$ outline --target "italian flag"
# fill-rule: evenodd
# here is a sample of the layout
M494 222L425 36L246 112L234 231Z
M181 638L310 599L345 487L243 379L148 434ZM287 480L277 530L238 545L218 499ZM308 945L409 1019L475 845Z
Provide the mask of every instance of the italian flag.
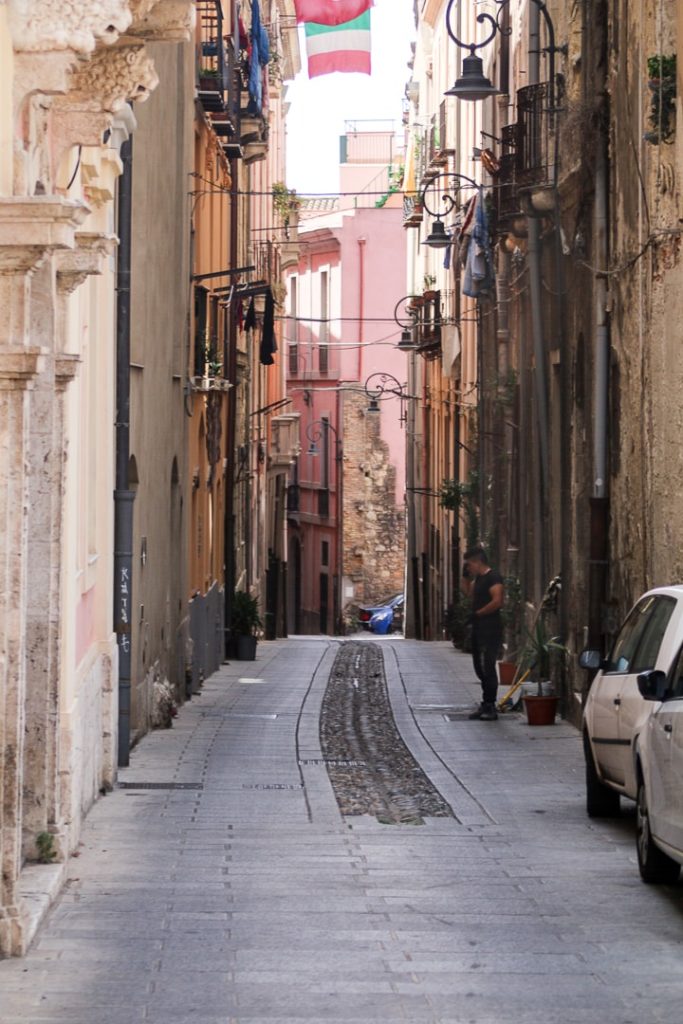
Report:
M295 9L298 23L312 22L322 25L339 25L357 18L371 7L373 0L295 0Z
M369 8L365 13L354 19L339 25L325 25L317 23L306 23L305 28L308 62L308 74L310 78L334 72L355 72L371 74L370 12Z

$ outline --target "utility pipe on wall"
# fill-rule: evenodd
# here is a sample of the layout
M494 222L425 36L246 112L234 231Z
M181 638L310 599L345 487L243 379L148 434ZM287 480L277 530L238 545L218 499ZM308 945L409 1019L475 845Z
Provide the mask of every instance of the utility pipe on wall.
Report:
M129 488L130 427L130 305L132 193L132 139L128 138L122 144L120 154L123 168L118 185L118 232L119 240L116 279L116 385L114 528L114 626L118 647L118 766L123 767L129 765L131 701L133 532L133 504L136 493Z
M540 226L536 218L528 216L528 255L530 287L532 333L534 358L534 389L535 393L539 449L539 478L537 492L540 517L540 540L536 570L536 589L539 596L544 590L547 577L547 542L548 535L547 522L549 472L549 430L546 357L543 333ZM540 69L540 10L534 3L529 10L529 85L538 84Z

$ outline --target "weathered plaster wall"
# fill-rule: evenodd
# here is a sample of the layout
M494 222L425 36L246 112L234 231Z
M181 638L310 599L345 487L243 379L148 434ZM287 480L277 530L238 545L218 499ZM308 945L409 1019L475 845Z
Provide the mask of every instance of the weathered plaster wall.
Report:
M612 344L614 353L612 379L612 587L622 611L648 586L670 582L683 577L683 522L679 499L683 460L680 443L681 414L680 399L683 377L680 349L683 302L680 257L680 166L675 145L647 143L651 94L648 85L647 59L654 54L676 52L675 2L612 5L612 62L610 70L611 126L612 130L611 263L617 269L612 278Z
M188 189L192 188L194 51L192 44L149 45L161 85L138 112L133 142L132 287L131 451L137 462L138 480L134 509L133 652L132 729L142 733L150 727L154 676L152 666L175 686L178 697L184 696L184 658L187 627L187 495L186 434L188 421L183 394L188 348L188 308L191 293Z

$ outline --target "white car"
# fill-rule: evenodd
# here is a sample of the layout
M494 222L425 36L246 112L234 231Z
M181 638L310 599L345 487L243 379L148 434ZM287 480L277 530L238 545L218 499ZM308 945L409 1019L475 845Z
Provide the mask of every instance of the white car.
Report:
M588 693L583 715L583 736L586 765L586 810L590 817L605 817L618 815L621 795L637 800L641 771L639 759L640 738L658 704L651 699L645 699L639 689L638 676L654 669L668 676L683 644L683 586L667 586L650 590L638 600L623 624L607 659L603 661L598 651L584 651L579 661L583 668L599 668Z
M669 672L654 670L642 673L638 679L641 694L652 710L636 744L636 771L638 780L636 834L638 862L641 875L645 882L674 882L678 877L683 860L683 645Z

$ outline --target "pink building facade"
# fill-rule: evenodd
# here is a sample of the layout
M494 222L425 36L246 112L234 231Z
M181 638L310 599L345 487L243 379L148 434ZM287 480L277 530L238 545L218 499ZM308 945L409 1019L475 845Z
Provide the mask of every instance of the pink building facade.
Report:
M393 311L405 292L405 233L402 229L402 211L391 198L383 206L324 210L308 217L304 208L299 228L301 259L287 279L287 318L284 341L287 352L287 390L300 424L300 455L290 477L288 513L289 630L300 633L341 633L353 628L357 605L376 602L404 589L405 436L403 417L405 402L398 396L407 379L406 355L396 348L400 333ZM384 392L375 404L370 399L384 387Z

